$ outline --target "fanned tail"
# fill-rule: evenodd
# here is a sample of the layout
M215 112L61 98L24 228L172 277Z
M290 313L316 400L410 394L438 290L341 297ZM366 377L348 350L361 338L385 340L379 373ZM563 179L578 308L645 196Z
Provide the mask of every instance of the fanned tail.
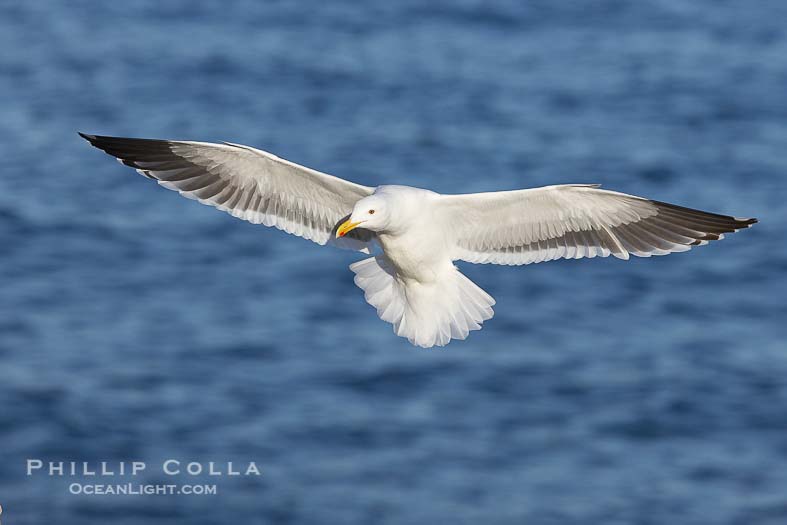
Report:
M455 268L438 281L424 284L399 278L384 256L376 256L354 263L349 268L356 274L354 281L365 293L365 300L377 309L378 316L383 320L392 323L396 334L407 338L412 344L423 347L444 346L452 339L465 339L470 331L480 329L483 322L494 315L492 307L496 302L493 298Z

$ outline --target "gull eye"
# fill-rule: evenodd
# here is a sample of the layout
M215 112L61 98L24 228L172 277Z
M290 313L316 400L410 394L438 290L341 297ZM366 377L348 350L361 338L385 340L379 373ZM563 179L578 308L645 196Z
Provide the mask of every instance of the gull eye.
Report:
M374 209L370 209L369 211L368 209L368 213L371 215L372 215L376 212L375 211Z

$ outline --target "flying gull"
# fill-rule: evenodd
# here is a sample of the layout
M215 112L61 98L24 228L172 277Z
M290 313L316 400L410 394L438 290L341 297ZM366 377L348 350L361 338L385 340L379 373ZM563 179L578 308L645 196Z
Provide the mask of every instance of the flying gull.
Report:
M493 316L494 299L460 272L453 263L458 260L483 264L522 265L564 258L572 259L614 256L623 259L685 251L757 223L755 218L740 218L710 213L603 189L591 184L569 184L500 192L448 195L413 187L394 185L367 187L292 163L265 151L238 144L108 137L79 133L85 140L164 187L255 224L265 224L323 245L329 244L374 255L349 266L368 303L375 307L380 318L392 324L396 334L421 347L444 346L452 339L463 339Z

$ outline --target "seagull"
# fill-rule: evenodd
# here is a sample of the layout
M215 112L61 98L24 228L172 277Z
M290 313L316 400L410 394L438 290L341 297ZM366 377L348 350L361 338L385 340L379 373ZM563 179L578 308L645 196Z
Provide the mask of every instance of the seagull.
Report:
M271 226L322 245L327 244L372 255L350 265L356 283L382 320L392 324L394 333L421 347L444 346L453 339L463 339L493 316L494 299L460 272L454 261L485 264L520 265L556 260L615 256L628 261L630 255L645 257L686 251L755 224L757 219L720 215L599 188L599 184L565 184L518 190L467 194L441 194L425 189L400 185L364 186L287 161L265 151L240 144L110 137L79 133L88 142L162 186L251 223Z

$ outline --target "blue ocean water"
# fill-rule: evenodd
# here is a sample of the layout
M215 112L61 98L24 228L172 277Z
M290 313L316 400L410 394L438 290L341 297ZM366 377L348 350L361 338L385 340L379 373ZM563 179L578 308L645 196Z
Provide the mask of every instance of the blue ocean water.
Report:
M6 523L218 523L781 524L787 522L787 253L783 225L787 220L787 4L779 1L525 2L511 1L285 2L103 1L0 2L0 503ZM359 255L326 248L236 219L167 192L89 147L75 132L245 143L362 184L403 183L446 192L473 192L581 181L706 210L761 219L757 227L688 253L650 259L561 261L519 268L461 265L462 271L497 299L496 316L470 338L441 349L421 350L396 337L364 301L347 268ZM157 468L165 459L259 465L261 476L177 477L176 482L217 483L214 496L90 496L69 494L69 484L96 480L25 473L27 460L148 463L135 483L171 482Z

